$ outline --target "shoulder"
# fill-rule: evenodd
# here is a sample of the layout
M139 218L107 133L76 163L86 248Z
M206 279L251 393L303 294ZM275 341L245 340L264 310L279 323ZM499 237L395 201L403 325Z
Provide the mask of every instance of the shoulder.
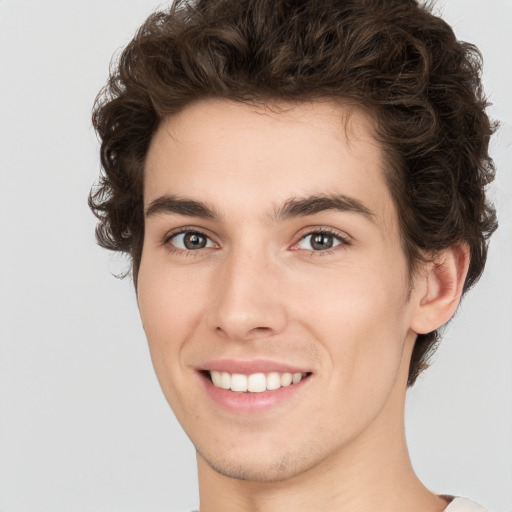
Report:
M445 510L444 512L489 512L479 505L473 502L468 499L460 497L456 497L451 502Z

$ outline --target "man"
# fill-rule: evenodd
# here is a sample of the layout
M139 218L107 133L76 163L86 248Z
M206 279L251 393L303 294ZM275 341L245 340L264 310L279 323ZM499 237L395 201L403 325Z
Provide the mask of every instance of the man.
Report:
M488 146L492 130L479 80L480 62L476 48L458 42L449 26L412 0L318 1L211 0L175 3L169 11L152 15L125 50L94 110L94 124L102 140L103 178L89 201L99 218L98 239L103 246L131 255L138 303L155 370L167 400L196 449L202 512L239 510L456 511L483 510L466 500L440 496L425 488L412 469L405 440L404 409L406 390L427 365L440 328L454 315L462 294L478 280L485 263L488 239L496 227L495 211L485 198L485 187L494 177Z

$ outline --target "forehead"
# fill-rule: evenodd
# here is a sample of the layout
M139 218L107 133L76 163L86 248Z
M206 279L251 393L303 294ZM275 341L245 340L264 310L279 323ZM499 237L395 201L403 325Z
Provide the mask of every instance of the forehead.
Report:
M204 100L187 107L180 113L164 120L154 136L146 159L144 195L145 206L164 194L190 198L214 205L216 210L244 216L260 216L291 198L339 194L359 200L382 217L392 214L392 206L383 171L383 153L373 135L372 118L360 109L327 101L269 106L251 105L224 100Z

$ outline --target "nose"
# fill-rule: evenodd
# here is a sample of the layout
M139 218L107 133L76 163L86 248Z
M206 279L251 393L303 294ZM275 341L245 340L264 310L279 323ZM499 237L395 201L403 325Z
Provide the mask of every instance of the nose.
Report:
M235 341L247 341L272 336L280 333L285 329L287 322L287 315L281 287L280 270L263 255L249 255L240 252L229 255L221 264L215 277L214 291L208 317L208 324L217 334Z

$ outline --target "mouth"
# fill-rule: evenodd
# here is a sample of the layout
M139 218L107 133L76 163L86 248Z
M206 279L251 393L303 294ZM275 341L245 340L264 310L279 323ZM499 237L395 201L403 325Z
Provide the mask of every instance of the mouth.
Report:
M225 371L209 370L205 370L203 374L210 380L214 387L239 393L262 393L268 391L273 391L295 385L299 383L310 376L311 372L278 372L242 374L243 373L232 373Z
M244 360L226 359L216 359L204 363L198 370L204 385L204 389L215 405L231 415L256 416L270 412L285 411L297 405L297 397L304 393L311 387L309 382L313 380L313 371L306 367L301 367L278 361L263 359Z

